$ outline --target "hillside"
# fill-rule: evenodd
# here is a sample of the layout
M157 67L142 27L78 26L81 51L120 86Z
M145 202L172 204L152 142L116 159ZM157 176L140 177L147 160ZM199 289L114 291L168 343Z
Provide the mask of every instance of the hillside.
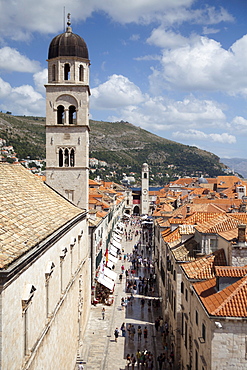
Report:
M224 166L216 155L199 149L195 147L180 144L160 137L126 122L101 122L90 120L90 156L107 162L111 168L122 173L136 172L140 173L142 163L146 162L150 165L153 176L158 183L158 178L164 175L170 179L179 176L198 176L202 175L212 177L223 174ZM13 145L19 159L30 157L31 159L40 158L45 158L45 118L39 117L13 116L9 114L0 113L0 137L7 140L8 145Z

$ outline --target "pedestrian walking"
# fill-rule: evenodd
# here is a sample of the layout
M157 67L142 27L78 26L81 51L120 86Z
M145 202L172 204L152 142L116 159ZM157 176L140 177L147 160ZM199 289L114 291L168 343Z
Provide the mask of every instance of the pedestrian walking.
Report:
M78 370L83 370L84 368L83 364L82 363L81 361L78 365Z
M126 337L126 329L125 324L124 322L121 326L120 330L122 331L122 337Z
M131 363L131 359L130 354L127 354L126 358L127 368L129 368L129 366Z
M134 355L134 354L131 355L131 359L132 369L134 370L135 365L136 361L136 359Z
M142 330L140 325L139 324L137 332L138 334L138 341L141 341L142 334Z
M114 332L115 340L116 343L119 335L119 331L117 327Z
M145 342L147 342L148 331L146 325L143 331Z
M105 318L105 308L103 306L102 311L102 320L106 319Z

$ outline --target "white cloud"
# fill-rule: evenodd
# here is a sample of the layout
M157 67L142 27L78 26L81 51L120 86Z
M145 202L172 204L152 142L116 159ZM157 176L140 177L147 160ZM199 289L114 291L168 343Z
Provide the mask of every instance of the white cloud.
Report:
M206 141L210 140L214 142L222 143L227 144L232 144L236 143L236 137L227 133L217 134L219 133L212 133L208 134L198 130L197 130L190 129L185 132L177 131L178 132L173 132L172 136L177 140L185 140L192 141L190 140L199 141Z
M44 94L45 94L45 89L44 85L47 84L48 80L48 69L46 68L41 71L34 74L33 77L35 85L36 90L41 93Z
M236 130L239 134L247 134L247 119L244 118L240 116L236 116L233 120L232 119L231 126L234 131Z
M233 19L225 9L206 6L198 10L193 10L189 7L196 1L192 0L137 0L133 1L111 0L79 0L64 0L62 4L60 0L40 0L37 3L32 0L2 0L1 4L0 21L0 33L2 37L9 37L15 40L29 40L33 32L39 32L43 34L55 33L62 30L64 26L64 8L71 13L72 20L72 24L90 17L95 12L103 12L109 15L113 20L123 24L132 22L144 24L148 24L155 21L168 25L187 21L195 23L214 24L224 21L232 21Z
M36 72L40 69L40 65L39 62L30 60L30 59L25 56L20 54L17 50L9 47L4 47L0 49L0 69L8 71L21 72L25 72L32 73Z
M94 109L114 109L125 106L142 103L141 102L145 99L140 89L127 78L123 76L115 74L109 77L108 81L91 90L91 94L90 106Z
M153 30L150 36L147 40L147 43L157 46L161 48L173 48L178 47L184 45L188 42L187 38L186 38L181 35L170 30L167 30L161 27L158 28Z
M1 77L0 80L0 97L1 99L7 97L11 93L11 89L12 89L10 84L7 82L5 82Z
M10 84L5 82L0 77L0 93L1 101L0 110L7 110L12 111L14 106L14 113L21 115L32 115L43 116L45 111L45 98L40 94L34 90L32 86L28 85L25 85L14 88L12 88Z
M224 91L232 95L238 93L247 94L247 65L245 62L247 58L247 34L234 43L230 49L226 51L217 41L204 37L199 37L191 38L187 45L171 50L164 49L161 61L161 70L153 69L153 73L150 77L150 81L151 87L156 86L173 89L188 91L196 90L207 91Z

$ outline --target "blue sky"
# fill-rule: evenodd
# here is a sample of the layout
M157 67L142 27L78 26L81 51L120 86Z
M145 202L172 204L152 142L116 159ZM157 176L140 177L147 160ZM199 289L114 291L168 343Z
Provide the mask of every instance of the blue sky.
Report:
M247 158L246 144L247 132L247 0L213 0L209 1L179 0L63 0L42 0L38 2L31 0L2 0L0 4L0 110L4 112L9 111L16 115L26 115L45 116L45 84L47 80L47 55L49 44L54 36L64 31L64 13L71 13L71 24L73 32L79 34L87 43L91 63L90 70L90 118L105 121L127 121L165 138L212 152L222 158Z

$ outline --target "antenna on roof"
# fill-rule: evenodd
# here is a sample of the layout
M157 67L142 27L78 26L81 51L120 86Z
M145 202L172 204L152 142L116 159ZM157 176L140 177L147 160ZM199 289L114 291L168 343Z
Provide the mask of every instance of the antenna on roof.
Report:
M65 5L64 7L64 33L65 31Z

